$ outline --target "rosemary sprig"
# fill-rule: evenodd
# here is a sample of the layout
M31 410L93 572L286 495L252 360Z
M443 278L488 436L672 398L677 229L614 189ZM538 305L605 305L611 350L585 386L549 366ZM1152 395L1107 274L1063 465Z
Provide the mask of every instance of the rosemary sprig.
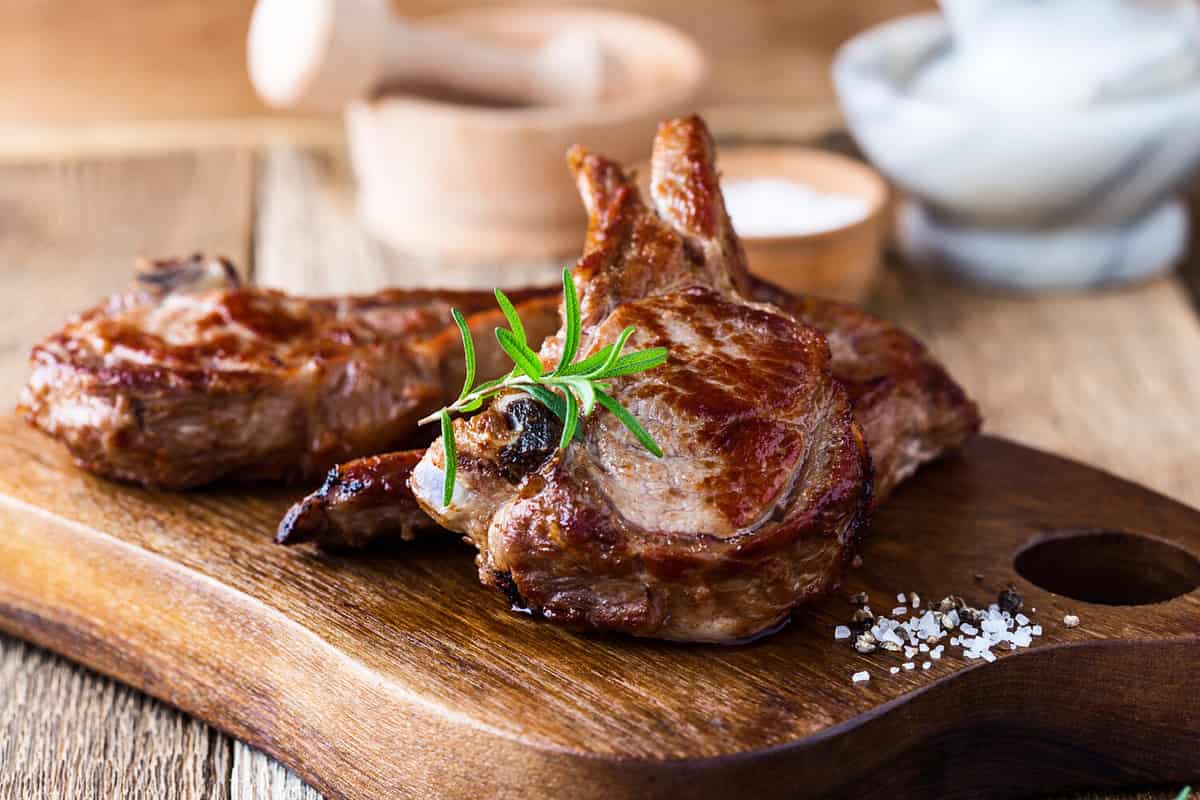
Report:
M509 325L508 329L496 328L495 334L501 347L514 363L514 367L506 376L474 386L477 367L475 346L464 316L456 309L451 312L462 337L466 367L464 384L457 401L420 420L420 425L440 419L445 457L445 478L442 506L450 506L457 470L457 456L451 414L466 414L480 409L485 400L507 390L522 391L543 404L562 421L559 449L563 449L579 436L581 418L592 414L597 405L613 414L652 455L662 458L662 450L635 417L608 393L611 387L603 381L655 368L668 360L667 348L659 347L626 353L621 352L636 329L627 326L614 342L602 347L586 359L576 362L582 331L579 302L569 270L563 270L564 332L562 353L556 368L547 375L537 354L528 344L524 327L512 303L499 289L495 290L496 300Z

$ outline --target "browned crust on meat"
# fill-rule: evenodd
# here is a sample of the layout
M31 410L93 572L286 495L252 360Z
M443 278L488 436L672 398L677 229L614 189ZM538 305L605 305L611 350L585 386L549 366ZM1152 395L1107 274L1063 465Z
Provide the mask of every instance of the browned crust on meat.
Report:
M821 393L802 398L764 376L718 388L698 386L705 369L680 352L682 362L623 380L616 390L623 401L649 409L647 391L680 414L679 425L703 425L694 435L714 448L712 453L737 466L719 486L678 488L691 497L707 495L733 528L727 536L670 526L643 527L627 518L628 506L606 492L592 465L606 461L599 451L623 435L613 419L605 414L586 420L584 443L557 455L523 485L502 520L493 520L480 567L481 579L499 588L515 587L527 607L562 625L666 638L728 640L753 635L780 623L800 601L831 591L858 545L865 520L870 481L867 449L847 398L832 379L828 348L818 332L752 306L725 303L706 290L685 291L679 311L712 316L767 340L794 343L774 355L795 369L820 375ZM655 321L670 314L664 299L624 305L612 325L638 324L641 347L655 344ZM799 406L825 408L821 429L835 432L816 449L774 418L793 416ZM828 462L809 465L794 459L799 455ZM640 305L646 311L635 319L629 310ZM763 359L773 358L769 347L759 347ZM657 483L645 488L649 496L661 491ZM769 520L760 520L763 509L773 509Z
M423 455L423 450L411 450L364 458L334 467L329 472L322 487L291 507L277 529L276 542L283 544L313 542L324 548L352 548L365 546L386 533L407 541L415 538L419 532L438 527L419 507L407 486L412 470Z
M803 322L824 331L832 349L834 375L847 389L868 442L875 473L875 504L883 502L893 490L922 465L958 448L981 428L981 418L976 405L922 343L900 328L845 302L791 294L761 279L753 279L751 294L758 301L774 304Z
M472 330L485 335L502 319L489 292L387 290L370 296L302 299L264 288L237 288L231 280L222 287L191 291L191 286L223 270L200 266L228 264L196 258L153 263L131 290L77 316L33 349L31 377L19 404L28 422L63 442L81 467L112 478L168 489L190 488L219 480L289 482L314 480L336 463L405 444L415 436L417 419L440 405L462 384L461 342L448 312L455 306L467 313ZM534 289L514 292L532 336L546 335L558 325L557 290ZM492 376L504 361L491 336L479 335L481 375Z

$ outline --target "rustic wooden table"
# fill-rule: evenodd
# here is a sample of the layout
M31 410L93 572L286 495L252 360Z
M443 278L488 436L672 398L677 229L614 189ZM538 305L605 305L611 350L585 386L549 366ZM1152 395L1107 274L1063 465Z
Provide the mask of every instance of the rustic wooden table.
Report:
M386 283L491 285L530 277L531 270L450 274L385 251L366 238L354 220L351 179L335 131L285 129L273 144L255 132L220 126L209 132L207 149L179 148L171 128L138 138L156 151L124 157L121 131L85 135L82 151L68 146L66 156L0 165L0 374L10 402L25 378L28 347L65 317L125 283L134 254L173 254L199 249L230 255L264 284L314 292L367 291ZM1200 259L1190 258L1179 275L1134 288L1083 295L1020 297L983 293L895 267L886 272L869 302L873 309L920 334L981 403L989 431L1101 466L1200 507L1200 452L1194 436L1200 421L1200 321L1197 316ZM280 764L169 707L20 641L0 637L0 798L314 798L319 796ZM831 119L823 112L773 123L768 132L785 129L798 135ZM744 120L717 118L718 127L756 135ZM1174 798L1179 786L1127 797ZM540 276L552 280L556 265L546 265ZM62 154L60 142L43 149Z

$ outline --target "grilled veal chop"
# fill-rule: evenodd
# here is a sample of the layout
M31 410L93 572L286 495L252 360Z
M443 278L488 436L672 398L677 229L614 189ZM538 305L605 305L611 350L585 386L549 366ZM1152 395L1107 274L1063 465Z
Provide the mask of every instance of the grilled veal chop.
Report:
M198 257L147 264L130 290L76 317L32 350L33 373L20 401L26 417L34 425L64 442L80 466L109 477L165 488L188 488L223 479L254 482L315 480L337 462L402 446L414 435L418 418L445 403L463 381L462 344L448 314L452 305L463 311L478 335L481 374L503 373L502 352L488 333L502 319L491 293L392 289L364 297L300 298L269 289L242 287L228 261ZM513 293L532 336L548 336L558 325L557 293L532 290Z
M752 276L751 295L755 301L771 303L799 320L824 332L832 350L834 376L846 388L867 443L873 466L873 504L882 503L896 487L923 464L954 450L980 429L978 408L922 344L906 332L850 304L814 297L798 297ZM332 548L356 547L399 534L408 539L417 531L439 529L436 523L421 512L406 482L422 451L402 451L354 461L331 470L321 488L301 501L280 523L276 538L282 544L313 542Z
M597 413L584 419L582 441L558 450L559 419L527 395L503 394L476 416L455 421L460 474L449 506L442 507L445 455L441 438L432 444L409 478L416 500L441 526L464 533L478 548L480 578L546 619L574 627L689 641L730 641L766 632L784 620L794 607L835 587L856 545L870 499L870 461L846 392L832 376L830 351L823 334L771 306L744 299L750 279L719 190L711 140L703 122L694 117L664 122L655 141L651 172L655 213L618 165L577 148L569 158L591 219L585 253L573 271L583 321L580 358L597 350L630 325L638 328L630 347L667 346L669 361L650 371L613 379L610 393L640 420L665 452L661 460L648 453L611 413ZM544 343L539 356L548 365L557 361L562 332Z

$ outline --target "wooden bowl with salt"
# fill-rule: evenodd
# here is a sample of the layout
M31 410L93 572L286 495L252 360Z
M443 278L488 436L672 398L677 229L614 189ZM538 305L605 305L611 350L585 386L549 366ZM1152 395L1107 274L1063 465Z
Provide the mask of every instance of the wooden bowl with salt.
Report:
M637 16L604 10L538 7L470 9L430 18L427 22L508 45L535 47L566 30L587 30L617 63L617 78L597 102L516 107L496 105L433 93L382 94L350 103L346 113L349 146L359 187L359 210L366 226L376 237L404 251L456 260L493 262L570 256L579 252L586 226L583 208L564 161L568 147L578 143L629 164L644 160L659 120L694 110L707 73L704 57L694 41L667 25Z
M879 270L888 195L887 184L877 172L860 162L824 150L791 146L765 147L724 147L718 156L727 207L745 248L751 271L791 291L853 301L864 298Z

